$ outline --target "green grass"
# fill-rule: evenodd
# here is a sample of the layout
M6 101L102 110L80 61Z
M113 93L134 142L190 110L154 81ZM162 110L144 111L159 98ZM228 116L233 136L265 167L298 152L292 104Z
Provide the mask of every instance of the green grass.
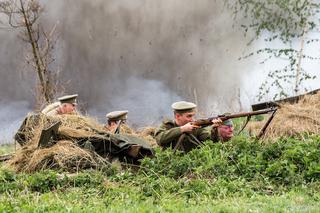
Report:
M6 144L4 145L0 145L0 155L8 154L11 153L15 152L15 145L13 144Z
M145 196L139 187L133 187L129 185L116 185L114 186L106 186L100 189L89 187L72 187L65 189L56 190L45 193L33 192L27 190L16 193L5 193L0 196L0 211L3 212L96 212L103 212L107 211L116 212L182 212L318 212L320 208L320 201L319 203L320 194L316 193L311 195L305 190L301 191L291 191L278 195L273 196L263 195L255 195L248 197L229 196L220 198L214 198L200 193L196 196L192 198L188 197L188 193L165 193L160 196Z
M5 168L0 169L0 212L320 212L320 136L315 135L308 138L304 141L292 138L283 138L274 143L261 142L242 137L236 137L231 141L225 144L208 142L205 146L186 154L179 153L175 154L170 150L163 151L157 150L155 157L142 160L140 170L120 169L112 168L108 170L100 171L89 170L73 175L68 174L63 171L42 171L32 174L18 174Z

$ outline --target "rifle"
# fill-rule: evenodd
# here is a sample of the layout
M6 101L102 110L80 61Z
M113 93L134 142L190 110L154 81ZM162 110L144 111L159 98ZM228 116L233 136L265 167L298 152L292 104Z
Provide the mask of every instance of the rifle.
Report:
M117 122L117 126L114 132L114 134L120 134L120 132L121 124L125 122L125 121L126 120L122 119Z
M317 90L314 90L304 94L283 99L272 101L261 103L251 105L253 111L264 109L272 107L278 107L282 104L286 103L290 103L292 104L296 103L300 100L307 95L313 95L319 93L320 93L320 89L315 89Z
M251 112L245 112L227 115L219 115L215 117L212 117L204 119L200 119L193 122L192 123L192 124L200 127L204 127L209 126L213 124L211 120L219 118L223 121L227 121L225 120L243 117L247 117L247 121L246 122L239 132L239 133L245 128L251 117L256 115L267 114L271 113L271 115L261 130L257 137L259 139L265 132L267 128L271 122L274 117L275 113L276 113L277 109L276 107L271 107L271 108L260 110L255 111Z

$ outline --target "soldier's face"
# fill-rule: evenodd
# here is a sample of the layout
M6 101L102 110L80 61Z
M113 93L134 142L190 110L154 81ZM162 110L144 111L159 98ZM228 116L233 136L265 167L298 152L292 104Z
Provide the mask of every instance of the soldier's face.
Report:
M117 127L118 126L116 121L111 121L109 125L108 123L108 126L110 130L110 131L114 131Z
M195 113L196 112L187 112L185 113L180 114L178 112L175 116L176 122L179 126L182 126L190 122L194 121Z
M227 141L231 139L233 136L233 127L228 125L222 125L218 127L218 130L221 137L223 141Z
M76 107L76 105L69 103L64 103L63 105L62 103L61 113L64 114L69 114L75 111Z

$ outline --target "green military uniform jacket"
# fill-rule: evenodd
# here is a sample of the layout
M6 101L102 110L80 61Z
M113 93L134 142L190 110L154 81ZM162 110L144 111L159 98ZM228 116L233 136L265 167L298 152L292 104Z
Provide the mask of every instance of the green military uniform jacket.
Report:
M177 147L177 145L180 137L183 133L181 132L180 128L174 121L170 120L165 120L157 130L156 129L155 136L156 140L159 146L166 148L170 147L173 149L177 149L182 151L187 152L200 145L198 141L202 142L208 140L218 141L219 140L217 128L213 128L209 127L196 129L190 133L184 133L185 135L182 140L179 144Z

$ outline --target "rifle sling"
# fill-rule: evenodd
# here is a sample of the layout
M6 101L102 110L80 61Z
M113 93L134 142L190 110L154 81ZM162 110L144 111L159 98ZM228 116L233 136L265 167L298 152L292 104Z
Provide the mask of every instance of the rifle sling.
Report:
M122 120L119 120L117 124L117 126L114 132L114 134L120 134L120 127L122 123Z
M194 141L195 139L195 142L191 141L193 144L198 145L205 145L192 134L187 133L187 135L193 138Z
M177 149L179 148L177 147L180 147L182 142L184 139L186 134L184 133L181 135L180 136L177 143L174 148L173 153L175 154Z
M177 143L174 148L173 152L175 153L178 148L181 147L183 148L181 149L184 149L182 145L182 143L186 135L188 135L190 138L191 136L194 141L191 140L190 142L196 145L204 145L201 141L196 138L193 134L187 133L183 133L179 138Z
M238 135L242 132L247 125L251 118L251 115L249 115L249 117L248 115L245 123L237 134Z
M275 108L271 115L263 127L260 131L260 132L257 137L257 139L259 139L264 135L267 128L273 119L276 112L277 112L277 108Z

